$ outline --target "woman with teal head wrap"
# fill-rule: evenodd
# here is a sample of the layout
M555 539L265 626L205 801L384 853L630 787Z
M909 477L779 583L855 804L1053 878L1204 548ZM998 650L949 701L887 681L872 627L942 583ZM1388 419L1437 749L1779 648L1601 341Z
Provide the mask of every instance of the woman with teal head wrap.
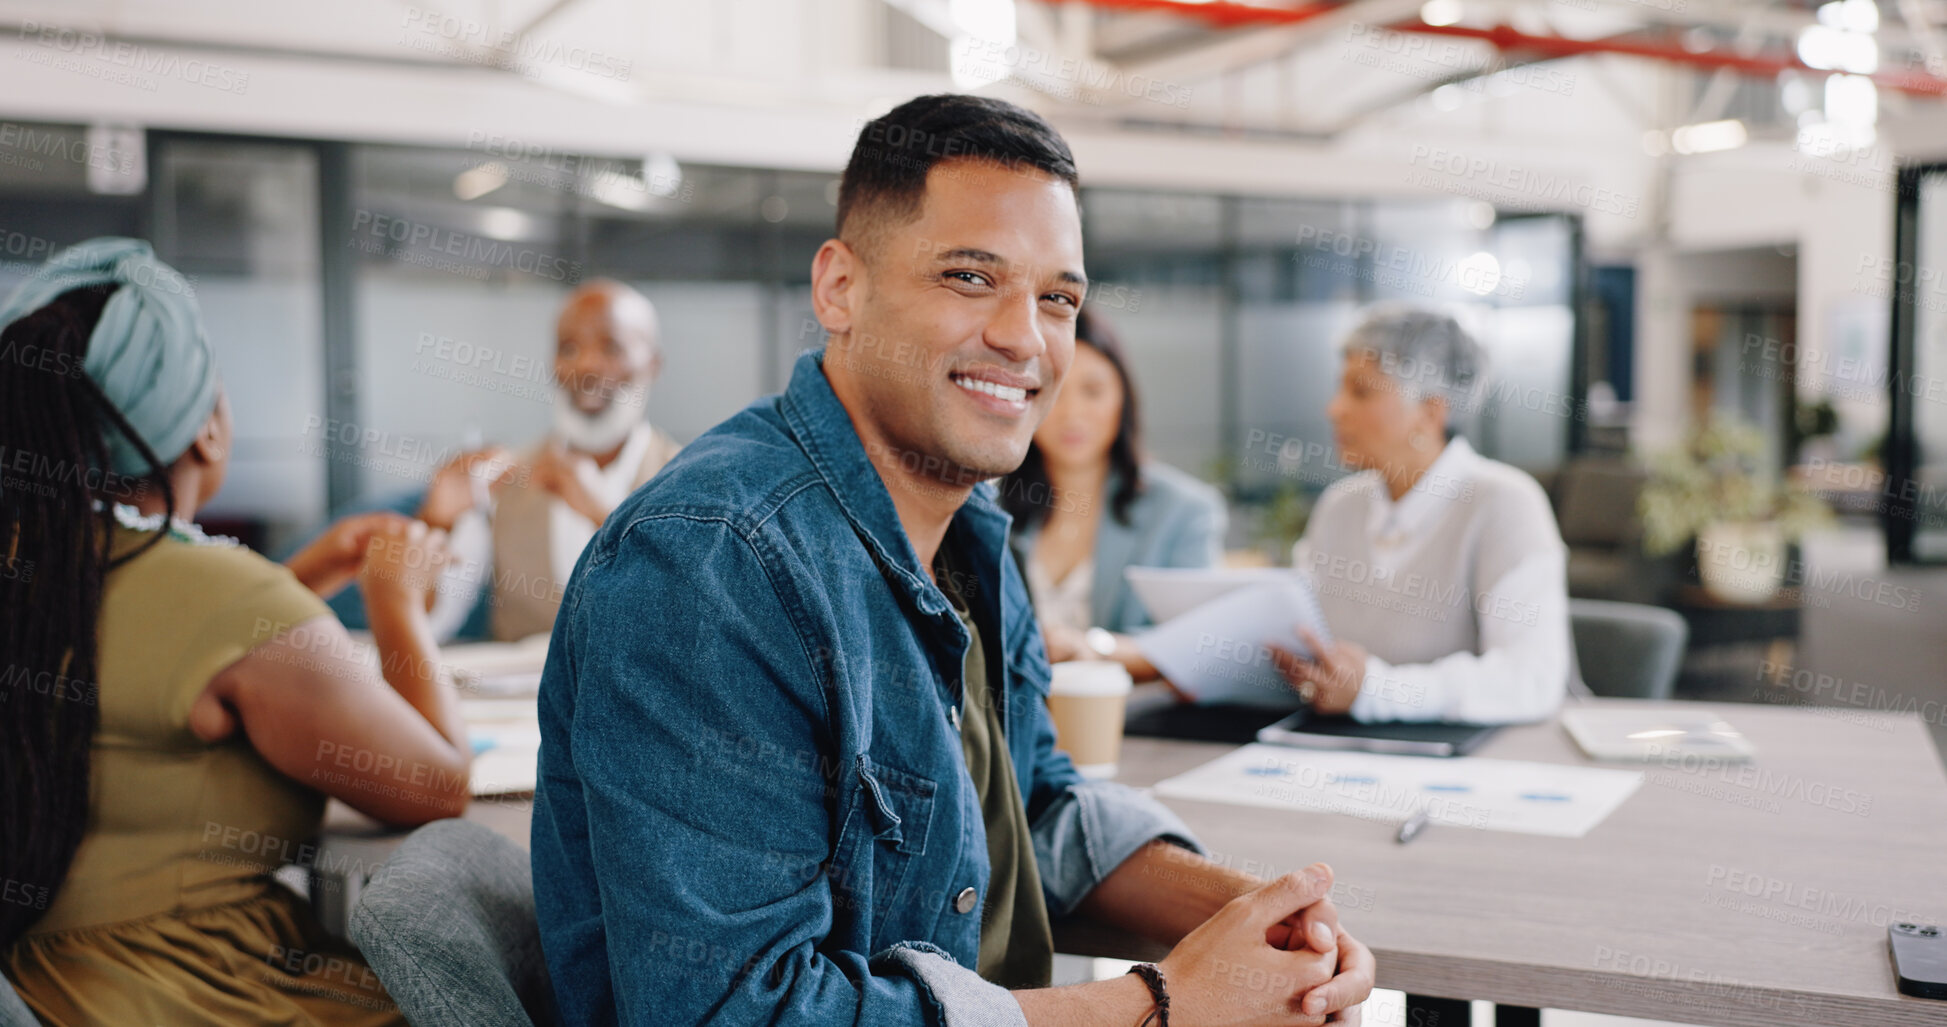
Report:
M412 826L465 809L470 752L453 690L437 681L438 653L425 612L444 539L421 522L392 513L346 518L283 566L195 529L194 515L222 486L231 447L230 415L192 285L138 240L105 237L57 254L0 306L0 644L9 664L0 691L0 878L32 900L0 903L0 971L44 1024L256 1022L391 1025L404 1021L355 951L324 938L306 904L270 879L280 859L297 859L320 826L327 795L389 823ZM372 669L321 598L356 579L365 597L384 675ZM211 851L209 825L258 840L248 851ZM382 768L413 767L409 788ZM328 982L317 964L340 968Z
M115 287L89 338L83 370L126 421L126 425L165 466L184 452L215 411L219 393L216 368L191 283L173 268L157 259L147 241L110 237L91 240L63 251L35 272L0 309L0 324L8 324L44 306L71 290L97 286ZM144 477L158 469L127 430L110 430L105 437L111 457L109 470L128 477Z

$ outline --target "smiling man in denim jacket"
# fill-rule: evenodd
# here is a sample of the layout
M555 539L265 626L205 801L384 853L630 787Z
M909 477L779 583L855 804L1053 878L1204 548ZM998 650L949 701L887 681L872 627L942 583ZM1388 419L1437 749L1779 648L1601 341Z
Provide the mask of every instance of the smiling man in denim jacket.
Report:
M1354 1022L1375 974L1370 952L1339 927L1321 865L1267 883L1207 861L1183 824L1159 804L1113 783L1083 781L1058 749L1044 703L1050 670L1016 565L1004 556L1008 522L986 481L1018 466L1073 357L1075 315L1086 293L1074 165L1066 144L1037 116L997 100L937 95L909 102L864 127L841 183L837 238L823 244L813 263L813 308L831 338L825 351L800 357L788 386L706 433L612 514L581 557L555 627L540 698L543 742L532 835L533 871L544 947L561 1010L571 1024L1137 1024L1167 992L1174 1025ZM1160 974L1050 989L1050 918L1075 912L1174 946Z

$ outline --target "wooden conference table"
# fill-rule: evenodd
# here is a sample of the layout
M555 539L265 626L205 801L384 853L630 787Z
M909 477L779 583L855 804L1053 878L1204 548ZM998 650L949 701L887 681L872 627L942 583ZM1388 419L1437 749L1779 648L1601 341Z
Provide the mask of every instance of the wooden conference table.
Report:
M1745 765L1649 764L1641 788L1587 835L1573 839L1433 826L1408 845L1394 842L1395 825L1345 816L1167 799L1218 860L1268 878L1322 859L1336 868L1335 898L1343 920L1378 956L1379 986L1423 995L1741 1027L1947 1024L1947 1003L1900 996L1887 952L1886 925L1898 919L1947 924L1947 779L1926 728L1916 715L1735 704L1712 706L1758 745L1758 759ZM1124 744L1119 780L1142 788L1227 752L1216 744L1129 737ZM374 867L398 838L334 802L320 864ZM1589 765L1557 723L1505 728L1475 756ZM1057 926L1057 949L1076 954L1150 960L1160 949L1097 925L1072 921ZM526 797L478 800L467 814L526 846L529 806ZM1653 706L1628 700L1596 700L1602 704Z

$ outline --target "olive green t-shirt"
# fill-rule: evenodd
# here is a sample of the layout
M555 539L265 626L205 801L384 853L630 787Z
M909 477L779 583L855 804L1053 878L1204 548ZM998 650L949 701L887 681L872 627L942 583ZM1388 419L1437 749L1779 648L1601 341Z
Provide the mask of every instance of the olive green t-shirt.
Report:
M993 697L1001 690L999 675L990 672L987 641L955 585L965 572L954 573L955 562L942 547L935 578L972 638L963 665L964 708L960 720L964 758L981 806L990 866L990 881L983 908L977 971L982 978L1011 989L1047 987L1052 979L1053 951L1052 932L1033 851L1031 831L1002 728L1000 710Z

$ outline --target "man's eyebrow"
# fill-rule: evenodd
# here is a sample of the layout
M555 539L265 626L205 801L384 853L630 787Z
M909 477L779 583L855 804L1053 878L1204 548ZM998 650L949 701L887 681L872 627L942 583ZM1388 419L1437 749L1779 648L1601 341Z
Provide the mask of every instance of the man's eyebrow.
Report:
M963 261L992 265L1004 265L1008 262L998 255L988 251L967 247L962 247L938 252L935 258L936 263Z

